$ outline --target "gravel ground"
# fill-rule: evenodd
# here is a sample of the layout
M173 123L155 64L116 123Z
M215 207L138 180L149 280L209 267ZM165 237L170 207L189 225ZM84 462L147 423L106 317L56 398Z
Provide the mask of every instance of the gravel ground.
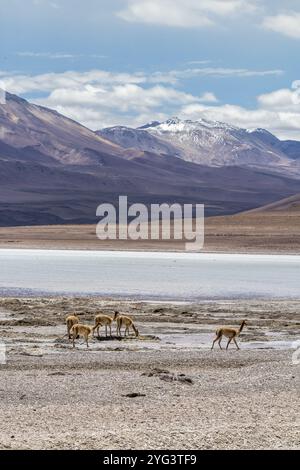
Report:
M41 298L37 299L0 299L0 339L5 342L7 349L7 364L0 365L0 449L267 449L300 449L299 391L300 380L299 365L293 365L291 343L300 337L299 301L265 302L261 301L221 302L197 305L156 304L98 299ZM80 340L74 351L65 337L64 317L71 312L79 313L84 323L91 323L96 311L111 312L114 308L132 314L141 332L141 338L122 341L97 339L91 341L91 347L88 351ZM209 350L216 326L224 323L237 325L243 317L251 321L239 339L241 350Z

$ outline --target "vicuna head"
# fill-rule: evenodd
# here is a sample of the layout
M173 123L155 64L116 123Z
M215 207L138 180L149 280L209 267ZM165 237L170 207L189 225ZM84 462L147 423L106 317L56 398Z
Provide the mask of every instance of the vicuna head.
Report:
M120 314L117 310L116 312L115 310L113 320L115 321L117 319Z

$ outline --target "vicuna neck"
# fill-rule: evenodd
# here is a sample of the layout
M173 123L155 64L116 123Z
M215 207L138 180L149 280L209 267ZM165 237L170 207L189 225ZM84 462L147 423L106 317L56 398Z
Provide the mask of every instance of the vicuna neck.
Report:
M243 321L240 326L239 331L239 333L241 333L244 327L245 323L245 321Z

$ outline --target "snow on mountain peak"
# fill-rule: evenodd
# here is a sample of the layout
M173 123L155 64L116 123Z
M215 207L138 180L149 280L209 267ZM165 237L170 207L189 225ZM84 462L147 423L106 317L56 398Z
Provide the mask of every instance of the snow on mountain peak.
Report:
M139 127L139 129L147 129L148 131L167 132L190 132L200 130L211 129L232 130L236 130L240 129L232 125L217 121L209 120L202 118L194 121L190 120L183 120L177 117L172 117L163 122L154 121L143 126Z
M152 152L160 155L167 154L188 161L209 166L243 166L267 169L278 168L285 169L289 174L291 163L289 159L281 149L280 140L268 131L262 128L250 129L240 128L226 123L200 118L194 121L181 119L177 117L172 117L162 122L153 121L136 129L118 127L102 130L99 135L125 148L134 148L144 151Z
M277 143L278 139L266 130L260 128L252 130L240 128L226 123L200 118L197 120L184 120L177 117L173 117L161 123L156 122L152 125L150 124L143 128L153 136L164 142L176 147L177 150L176 155L186 160L212 166L235 165L262 167L268 167L280 163L281 167L288 166L288 162L286 158L280 151L274 152L273 146Z

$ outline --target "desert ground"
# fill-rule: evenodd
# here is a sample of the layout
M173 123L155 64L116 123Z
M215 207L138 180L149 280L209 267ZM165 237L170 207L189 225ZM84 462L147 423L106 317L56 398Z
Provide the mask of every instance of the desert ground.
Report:
M296 210L275 210L244 213L232 216L205 218L205 242L203 251L210 252L255 253L284 253L295 254L300 253L300 209L297 205ZM112 250L130 250L181 251L185 249L184 243L177 240L145 240L133 241L129 240L101 241L96 238L96 225L65 225L57 226L16 227L0 228L0 248L24 248L57 249Z
M7 363L0 365L0 449L7 449L176 449L300 449L300 425L299 366L292 362L294 342L300 338L300 301L222 301L197 304L141 302L103 298L75 298L52 297L48 298L0 298L0 340L7 348ZM66 336L65 316L75 312L83 323L92 324L95 313L112 314L116 309L132 316L140 332L140 337L118 340L113 325L113 338L106 339L102 328L99 338L91 339L89 351L82 340L77 340L75 350ZM216 328L223 324L237 326L243 318L249 321L238 340L241 349L237 351L233 345L229 350L210 349Z

